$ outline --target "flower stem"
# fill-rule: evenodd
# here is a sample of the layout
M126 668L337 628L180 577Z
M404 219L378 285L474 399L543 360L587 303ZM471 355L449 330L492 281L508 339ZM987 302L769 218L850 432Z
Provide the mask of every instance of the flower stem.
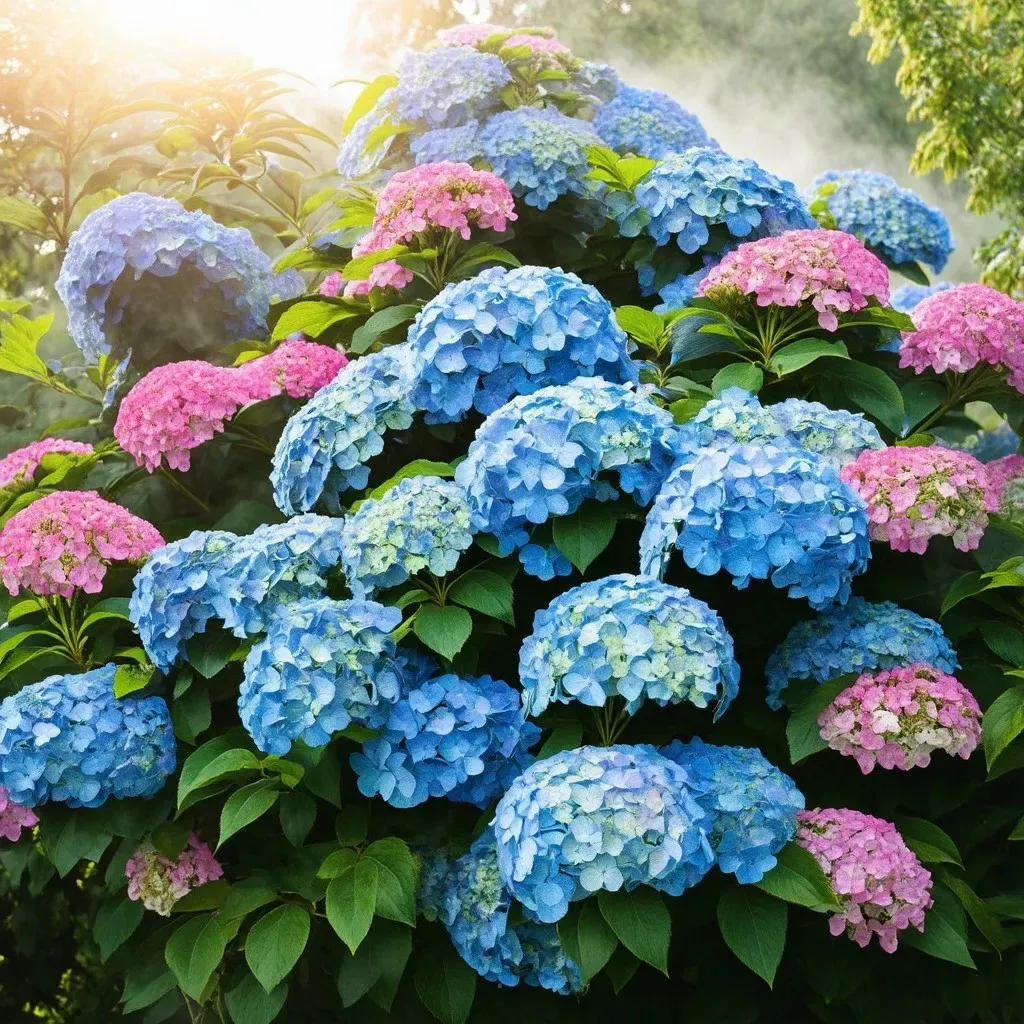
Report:
M210 514L211 510L210 506L196 495L167 467L161 466L158 472L176 489L191 501L206 514Z

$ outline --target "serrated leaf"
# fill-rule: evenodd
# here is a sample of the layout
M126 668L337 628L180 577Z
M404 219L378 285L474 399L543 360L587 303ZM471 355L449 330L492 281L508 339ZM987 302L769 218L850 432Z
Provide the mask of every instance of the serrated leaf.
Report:
M453 605L439 606L435 604L424 604L416 611L413 627L416 636L428 647L450 661L464 646L472 631L472 618L465 609Z
M288 985L283 983L268 994L252 974L246 974L242 981L225 994L225 1001L229 1015L233 1024L269 1024L277 1018L287 1001Z
M895 434L902 434L905 420L905 409L901 392L891 378L881 369L865 363L850 360L844 361L839 381L844 393L863 409L878 420Z
M726 891L719 900L717 914L720 931L728 946L739 959L771 987L785 947L788 914L786 905L749 886L738 886Z
M253 974L266 993L270 994L290 973L305 949L310 931L310 917L306 909L294 902L272 910L253 925L248 934L245 944L245 958Z
M329 924L354 955L370 928L375 910L379 878L379 867L373 860L359 860L349 869L331 881L326 894L326 912Z
M298 331L312 338L317 338L332 326L359 314L358 308L324 300L305 300L294 303L285 310L275 324L271 340L276 341L286 338Z
M377 919L357 953L344 959L339 969L338 990L344 1007L349 1008L366 995L386 1012L390 1012L395 993L403 975L412 949L412 933L408 927L385 920Z
M417 992L423 1004L441 1024L466 1024L475 998L477 975L467 964L450 949L445 949L428 958L417 967L414 980Z
M622 944L637 958L653 966L667 976L668 952L671 936L671 920L661 895L648 887L641 887L631 892L621 889L615 892L601 890L598 894L598 904L601 914L611 930Z
M541 760L567 749L575 749L581 745L583 736L583 725L576 723L556 726L537 754L537 759Z
M165 960L183 992L195 1000L199 1001L207 984L223 957L226 947L226 939L217 919L211 914L190 919L172 934L165 948Z
M582 575L590 565L608 546L615 533L617 518L615 511L600 503L587 502L574 513L554 519L552 526L552 537L557 548Z
M284 835L292 846L301 847L315 823L317 807L314 798L299 790L283 793L279 805L279 817Z
M736 362L728 365L716 373L712 381L712 393L716 399L726 390L733 387L738 387L748 392L756 395L760 390L763 384L763 373L760 368L750 363L742 362ZM719 325L710 324L700 330L707 331Z
M415 902L417 879L417 863L405 842L393 836L372 842L363 852L362 858L374 862L378 869L378 880L375 913L387 919L414 926L416 914Z
M217 849L221 847L230 837L266 813L278 801L281 791L276 780L260 779L232 793L223 806L220 818L220 831Z
M821 737L817 719L820 714L833 699L854 681L855 674L842 676L816 687L791 715L786 727L786 733L791 762L795 764L819 750L827 749L828 745Z
M923 934L911 927L901 933L901 943L914 947L931 956L973 969L975 965L966 942L967 930L965 913L954 895L943 885L936 883L932 889L933 906L926 912Z
M845 343L813 338L804 338L791 343L778 350L772 358L770 364L772 371L781 377L796 372L820 358L835 358L850 359Z
M607 964L618 944L618 939L605 920L595 900L588 900L571 906L569 913L557 925L558 935L567 956L579 967L583 983L587 984Z
M222 749L221 736L197 749L186 761L179 779L177 798L179 809L189 794L219 780L234 777L236 773L242 773L258 770L261 762L252 752L243 748ZM204 755L194 762L198 755Z
M367 351L379 338L403 324L413 320L422 308L419 304L409 303L384 308L371 315L364 324L357 328L353 334L349 347L354 354L361 354Z
M944 830L930 821L921 818L905 816L895 818L895 823L906 844L923 863L951 863L962 867L961 855L955 843Z
M455 581L449 589L448 598L453 602L514 626L513 589L508 580L494 572L482 569L475 569L466 573Z
M818 911L840 912L841 904L829 880L811 853L791 841L777 854L777 864L756 883L757 887L779 899Z
M39 812L40 824L39 838L45 855L63 879L81 860L99 861L114 835L102 813L93 809L71 809L54 803Z
M1024 729L1024 685L1018 685L999 695L984 714L982 724L982 734L987 768L991 769L997 757Z
M651 348L657 349L662 340L665 327L662 317L658 314L638 306L628 305L616 308L615 317L618 324L625 332L641 343Z
M93 934L100 949L101 960L105 962L115 950L119 948L133 933L141 922L144 914L144 908L141 902L125 898L103 903L98 910L93 928Z

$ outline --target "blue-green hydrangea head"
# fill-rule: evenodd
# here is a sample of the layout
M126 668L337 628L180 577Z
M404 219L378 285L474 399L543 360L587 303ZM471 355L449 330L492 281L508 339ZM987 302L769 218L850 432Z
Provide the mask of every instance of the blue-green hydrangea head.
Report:
M684 108L670 96L659 91L622 86L613 99L597 108L593 124L604 144L622 154L632 154L657 160L674 153L681 153L694 146L715 146L697 116Z

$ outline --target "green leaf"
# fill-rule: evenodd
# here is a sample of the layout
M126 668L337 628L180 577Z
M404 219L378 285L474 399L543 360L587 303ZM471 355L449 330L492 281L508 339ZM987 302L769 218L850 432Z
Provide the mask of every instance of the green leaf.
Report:
M176 987L173 975L167 970L162 957L145 959L138 963L134 963L129 967L121 1000L124 1014L133 1013L151 1005Z
M39 837L44 853L63 879L81 860L95 862L99 861L114 836L103 814L97 810L71 809L61 805L50 805L39 812L40 822Z
M223 879L218 879L198 886L174 902L172 910L176 914L215 910L222 908L231 897L232 889L230 883Z
M423 1004L441 1024L466 1024L475 998L477 975L453 950L447 948L427 957L417 968L414 979L417 992Z
M981 572L969 572L958 577L948 589L944 598L941 608L940 615L944 616L949 610L964 600L985 590L988 586L988 582Z
M252 912L276 900L278 894L260 878L252 877L243 880L232 886L224 902L218 912L218 918L226 925L231 925L239 921Z
M614 535L618 519L614 510L603 504L595 502L587 502L574 513L554 519L552 527L553 540L558 549L582 575L590 565L608 546Z
M374 107L379 99L384 93L398 84L398 80L394 75L382 74L373 79L360 93L348 112L341 131L343 137L349 133L358 121Z
M908 847L925 863L951 863L962 867L961 855L956 845L946 832L932 822L922 818L905 816L895 818L895 824Z
M445 478L450 478L454 476L455 470L449 463L425 459L416 459L401 468L390 478L367 493L364 500L377 499L384 495L404 479L422 476L437 476Z
M634 976L639 968L640 963L630 952L620 945L613 954L605 969L605 974L611 982L614 991L617 996Z
M93 625L99 622L111 619L118 619L130 623L129 606L129 600L124 598L109 598L98 602L90 608L89 613L83 621L81 628L86 631Z
M287 977L305 950L310 930L310 917L306 909L294 902L273 909L252 926L245 941L245 958L253 974L268 995Z
M651 888L641 887L631 892L621 889L615 892L601 890L598 894L598 904L602 916L620 942L639 959L653 966L667 976L668 951L671 937L671 919L661 896Z
M939 874L941 881L957 898L974 924L990 944L998 951L1008 948L1013 943L996 915L975 892L966 881L946 869L940 869Z
M943 885L937 882L932 888L933 906L926 912L923 934L912 928L905 929L901 935L901 942L914 947L931 956L973 969L975 965L966 942L967 934L966 917L958 899Z
M0 196L0 223L8 224L39 236L46 237L50 230L48 222L43 212L30 203L12 196Z
M777 854L777 864L756 883L757 887L781 900L799 905L820 912L826 911L837 912L841 910L841 904L829 880L811 853L791 841Z
M223 737L217 737L196 750L186 761L179 778L177 798L179 810L188 794L219 780L235 777L235 774L258 770L261 762L252 752L243 748L223 749Z
M763 373L760 368L750 363L742 362L736 362L728 365L716 373L712 381L712 393L716 399L726 390L733 387L737 387L756 395L760 390L763 384Z
M684 398L671 403L669 410L676 424L683 424L694 418L708 403L709 398L703 396L696 398Z
M983 716L982 731L987 768L991 768L998 755L1024 730L1024 685L1018 685L1000 694L990 706Z
M451 585L448 595L449 599L455 603L514 626L513 597L513 589L508 580L496 573L482 569L475 569L464 574Z
M300 331L309 337L317 338L333 325L358 315L358 309L349 305L315 299L296 302L285 310L275 324L271 341L278 341Z
M230 837L266 813L277 801L281 792L277 781L270 779L260 779L232 793L223 806L220 819L220 833L217 849L221 847Z
M882 369L860 362L851 360L844 362L839 380L844 393L856 404L878 420L895 434L902 434L904 425L905 411L902 394L891 378Z
M212 709L208 690L203 686L194 686L172 701L171 712L175 735L186 743L194 744L200 734L210 727L212 719Z
M119 948L133 933L142 921L144 910L142 901L133 901L126 897L120 900L104 902L98 910L92 932L100 949L101 960L105 962L115 950Z
M353 334L349 347L354 354L361 354L367 351L377 339L412 319L421 311L420 304L410 303L387 307L374 313Z
M206 679L212 679L229 663L232 655L239 646L239 640L222 627L192 636L185 642L186 660Z
M558 935L566 954L580 969L583 983L587 984L608 962L618 944L616 936L604 919L596 901L591 899L571 906L570 911L557 925Z
M376 861L360 860L350 869L331 881L326 894L326 914L333 929L353 954L367 935L374 915L379 881L379 869Z
M515 268L521 265L517 257L505 248L485 242L481 242L470 247L456 262L449 270L446 276L447 281L459 280L469 276L469 271L476 272L478 268L486 264L499 264Z
M819 715L832 700L855 679L855 674L849 674L830 681L815 688L804 701L791 715L786 727L786 733L791 761L794 765L819 750L827 749L828 745L821 737L817 720Z
M344 1007L348 1008L367 995L388 1013L412 950L412 935L408 927L378 919L374 923L367 937L355 955L343 959L338 974L338 989Z
M226 950L226 940L220 925L212 914L191 918L171 935L165 949L165 960L183 992L198 1002L214 971L220 963Z
M624 331L639 342L651 348L658 349L662 340L665 327L662 317L658 314L638 306L628 305L616 308L615 317L618 324Z
M583 736L583 724L574 723L555 727L548 738L538 752L537 759L542 760L564 750L575 749L581 745Z
M417 878L417 863L407 845L400 839L389 837L372 842L363 852L362 859L372 861L378 867L378 880L375 909L376 915L414 927L416 914L415 901Z
M395 244L384 249L376 250L350 260L341 270L342 276L346 281L365 280L376 266L384 262L408 255L412 252L407 245Z
M0 371L5 371L48 383L51 374L47 366L37 353L37 346L52 325L54 318L52 313L31 320L15 314L7 322L0 322Z
M416 636L428 647L449 661L463 648L472 631L472 619L469 613L462 608L452 605L442 607L435 604L424 604L416 612L413 627Z
M1022 817L1016 824L1008 838L1012 841L1017 841L1024 840L1024 817Z
M806 338L791 343L776 352L771 361L770 366L773 372L780 377L793 373L820 358L835 358L850 359L845 345L841 342L832 342L814 338Z
M247 973L240 983L225 994L225 1001L229 1015L233 1024L269 1024L277 1018L284 1006L288 996L288 986L284 983L268 994L253 975Z
M323 862L317 872L317 877L324 879L333 879L339 877L346 872L352 869L359 858L354 849L344 848L330 853Z
M890 269L908 279L914 283L919 285L928 286L930 282L927 274L917 262L913 261L906 261L906 262L895 264L890 264ZM913 330L913 327L908 327L907 330Z
M987 646L1001 659L1018 668L1024 665L1024 632L1007 621L995 620L982 623L980 628L982 636Z
M788 912L785 904L766 895L753 887L741 885L726 891L719 900L717 914L720 931L727 945L740 960L771 987L785 947Z
M316 818L316 801L306 793L299 790L283 793L279 805L279 818L284 835L292 846L301 847L312 828Z

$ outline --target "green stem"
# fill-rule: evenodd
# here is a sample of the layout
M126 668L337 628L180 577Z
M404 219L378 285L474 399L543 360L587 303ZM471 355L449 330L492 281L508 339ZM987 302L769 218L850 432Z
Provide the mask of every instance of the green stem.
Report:
M210 506L196 495L167 467L161 466L158 472L177 490L191 501L206 514L210 514L211 510Z
M945 415L961 403L966 401L972 394L985 390L988 367L979 367L961 376L950 374L946 375L947 396L945 400L934 410L913 426L908 435L923 432L940 421Z

